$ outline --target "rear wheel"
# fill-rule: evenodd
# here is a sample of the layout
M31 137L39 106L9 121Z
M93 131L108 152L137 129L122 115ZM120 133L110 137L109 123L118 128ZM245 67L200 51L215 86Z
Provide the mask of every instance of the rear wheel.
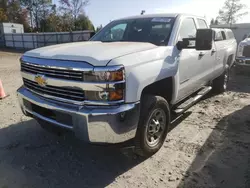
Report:
M217 78L213 81L213 92L219 94L225 92L227 89L229 78L229 68L227 67L223 74Z
M165 140L170 122L170 112L168 102L163 98L159 96L145 95L142 100L140 118L135 139L135 151L138 155L148 157L156 153L162 146Z

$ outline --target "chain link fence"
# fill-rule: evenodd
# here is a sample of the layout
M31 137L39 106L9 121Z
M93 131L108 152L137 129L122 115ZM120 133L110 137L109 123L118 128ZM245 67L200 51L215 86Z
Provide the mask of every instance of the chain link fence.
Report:
M5 46L4 35L2 34L0 34L0 47L4 47Z
M41 33L7 33L2 35L2 37L0 34L0 47L5 47L19 49L32 49L56 44L67 43L72 42L87 41L89 40L92 35L93 37L94 32L92 31L76 31L72 32L61 32Z

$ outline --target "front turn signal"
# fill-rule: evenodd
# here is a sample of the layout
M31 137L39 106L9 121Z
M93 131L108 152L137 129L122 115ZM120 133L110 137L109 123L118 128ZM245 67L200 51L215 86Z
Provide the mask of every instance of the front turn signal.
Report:
M109 100L112 101L122 100L123 98L123 90L119 89L120 90L110 91L109 94Z

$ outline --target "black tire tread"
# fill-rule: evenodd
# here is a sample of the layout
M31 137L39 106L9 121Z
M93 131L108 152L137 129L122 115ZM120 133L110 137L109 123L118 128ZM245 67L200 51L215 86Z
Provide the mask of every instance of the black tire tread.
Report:
M141 110L140 117L137 130L136 136L134 140L135 144L135 153L140 156L145 157L149 157L154 154L160 149L164 142L168 131L168 127L170 123L170 111L168 103L163 97L151 95L145 95L142 97L141 104ZM160 141L156 148L155 148L151 151L145 150L145 148L142 144L145 142L142 142L144 132L145 124L147 120L149 114L154 108L159 103L163 105L165 105L165 110L167 118L167 128L166 133L164 136L164 137L163 141Z

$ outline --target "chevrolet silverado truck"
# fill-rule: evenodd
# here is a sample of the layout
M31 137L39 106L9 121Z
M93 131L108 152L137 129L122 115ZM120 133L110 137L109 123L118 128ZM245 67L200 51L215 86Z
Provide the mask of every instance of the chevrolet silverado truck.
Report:
M244 40L239 43L237 53L236 62L236 66L238 67L242 67L244 68L246 66L250 66L250 33Z
M90 41L55 45L32 50L25 53L21 58L21 73L23 81L23 86L17 92L22 111L25 115L35 118L43 128L50 130L64 128L73 132L75 136L87 142L101 144L114 144L133 140L135 152L142 156L150 156L157 152L161 147L165 140L172 117L184 112L202 97L211 90L217 93L225 92L227 86L229 69L236 52L227 53L227 43L214 34L220 30L210 30L204 18L185 14L158 14L156 15L144 15L116 20L110 23L92 37Z

